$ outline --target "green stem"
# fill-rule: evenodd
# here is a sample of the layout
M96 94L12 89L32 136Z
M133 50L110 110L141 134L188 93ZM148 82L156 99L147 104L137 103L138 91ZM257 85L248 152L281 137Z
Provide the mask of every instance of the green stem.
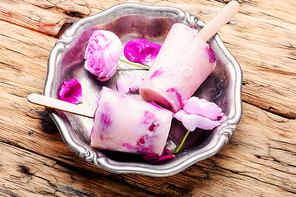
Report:
M119 60L125 63L138 67L143 68L149 70L150 68L150 67L139 64L133 63L129 61L124 60L120 58Z
M178 148L174 153L174 154L178 153L186 139L190 132L189 130L188 130L181 143Z

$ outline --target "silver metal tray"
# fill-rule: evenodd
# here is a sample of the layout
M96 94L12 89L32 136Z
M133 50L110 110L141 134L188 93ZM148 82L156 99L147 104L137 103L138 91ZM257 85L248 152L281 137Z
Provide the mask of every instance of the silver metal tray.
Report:
M195 163L216 154L229 139L235 130L242 114L241 88L242 82L242 75L240 66L224 45L217 33L209 42L217 58L217 67L195 93L195 96L214 102L221 107L227 118L220 126L211 131L197 130L191 133L180 152L176 154L176 158L162 163L152 164L148 163L139 155L94 149L90 147L90 133L93 123L92 119L55 110L48 110L50 115L56 124L65 143L82 158L94 165L113 173L133 173L154 176L167 176L175 174ZM63 81L72 79L74 77L81 83L83 92L83 105L95 109L97 99L102 87L106 86L116 90L115 82L118 76L118 72L108 82L100 82L83 68L84 60L84 50L89 38L94 30L103 29L114 32L121 40L123 44L132 39L144 37L150 41L162 44L173 23L181 22L199 30L206 24L202 21L188 13L172 7L161 7L132 4L119 4L95 15L81 19L66 31L55 44L48 58L48 71L43 94L58 99L58 92ZM178 146L186 132L179 121L173 120L168 142L172 142ZM131 67L123 63L119 63L120 70L132 70L144 76L147 71ZM137 94L131 95L140 98Z

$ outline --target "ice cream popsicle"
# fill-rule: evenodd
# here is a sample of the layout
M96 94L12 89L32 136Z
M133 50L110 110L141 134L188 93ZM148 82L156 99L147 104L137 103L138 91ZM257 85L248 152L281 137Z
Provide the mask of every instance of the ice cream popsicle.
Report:
M171 125L171 121L173 116L171 112L156 105L148 103L124 94L120 93L105 87L104 86L98 100L94 118L94 124L91 136L91 146L96 148L117 151L141 154L153 154L160 155L164 149Z
M172 112L155 104L146 102L113 90L106 87L103 87L97 102L97 107L95 110L56 99L36 94L30 94L27 99L32 103L44 106L87 117L93 118L94 122L91 134L91 146L97 148L131 153L144 154L161 155L164 149L170 129L173 116Z
M140 88L140 93L143 99L149 102L154 102L170 110L174 113L181 109L183 101L189 99L210 74L216 66L216 58L210 46L210 45L205 42L220 29L227 21L231 19L238 10L239 6L238 2L232 1L204 28L199 33L194 29L181 23L177 23L173 25L164 42L155 60L143 82Z
M172 27L158 55L144 80L140 89L141 96L147 101L153 101L175 112L179 110L182 106L182 101L185 99L189 99L196 90L209 75L212 72L216 65L216 59L210 46L200 37L195 29L180 23L176 23Z

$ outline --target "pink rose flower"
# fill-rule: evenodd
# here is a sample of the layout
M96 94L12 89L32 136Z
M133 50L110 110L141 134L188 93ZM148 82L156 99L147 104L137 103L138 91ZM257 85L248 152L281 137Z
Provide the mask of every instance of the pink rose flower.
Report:
M154 43L148 41L144 38L140 39L134 39L130 41L125 45L124 50L124 54L127 59L133 62L135 62L140 63L144 65L151 66L155 59L158 54L159 50L160 50L161 46L160 44Z
M142 83L143 79L140 74L133 72L125 71L127 72L121 71L116 83L117 88L118 92L120 92L126 94L129 92L133 92L138 91Z
M220 125L225 119L225 117L223 113L222 114L222 109L218 107L215 103L211 102L208 101L204 99L200 99L196 97L191 97L189 100L184 102L184 104L183 109L179 110L174 116L174 118L175 118L182 122L182 123L186 129L190 131L194 131L196 128L200 128L206 130L211 130L216 127Z
M103 30L98 30L93 32L92 36L90 37L88 45L85 52L85 62L84 67L91 73L96 76L97 76L98 80L102 81L106 81L112 77L115 73L117 69L118 65L118 61L122 54L122 44L119 38L113 33L109 31Z
M77 79L73 78L72 80L67 81L63 81L63 83L60 89L59 94L59 99L70 103L77 104L82 102L82 89L81 85Z

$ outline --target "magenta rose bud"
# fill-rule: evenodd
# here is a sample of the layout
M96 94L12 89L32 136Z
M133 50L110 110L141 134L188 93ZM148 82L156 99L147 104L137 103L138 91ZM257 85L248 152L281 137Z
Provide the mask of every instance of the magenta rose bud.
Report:
M88 45L85 52L85 62L84 66L86 70L87 70L94 75L97 76L98 80L102 81L106 81L112 77L115 73L117 69L118 65L118 61L122 54L122 44L119 38L113 33L109 31L103 30L98 30L93 32L92 36L90 37Z

